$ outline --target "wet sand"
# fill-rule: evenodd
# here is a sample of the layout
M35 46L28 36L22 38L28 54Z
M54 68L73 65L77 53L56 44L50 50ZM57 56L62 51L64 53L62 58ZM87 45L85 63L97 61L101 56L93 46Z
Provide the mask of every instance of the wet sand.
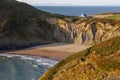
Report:
M84 50L90 47L90 45L86 45L74 44L58 43L54 43L54 44L43 45L34 47L27 49L26 49L15 51L8 52L6 53L13 54L28 55L39 56L49 58L51 59L62 60L68 57L68 56L80 51Z

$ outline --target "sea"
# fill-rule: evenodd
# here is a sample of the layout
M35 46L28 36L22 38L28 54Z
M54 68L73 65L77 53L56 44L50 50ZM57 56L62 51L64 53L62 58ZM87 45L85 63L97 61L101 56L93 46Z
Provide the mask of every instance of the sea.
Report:
M35 6L36 8L41 10L44 11L54 13L65 15L70 16L79 16L84 13L84 14L89 15L93 15L102 13L111 12L120 12L120 6Z
M59 61L44 58L37 56L20 55L8 54L0 54L0 80L38 80L39 77L43 75L43 73L56 64Z

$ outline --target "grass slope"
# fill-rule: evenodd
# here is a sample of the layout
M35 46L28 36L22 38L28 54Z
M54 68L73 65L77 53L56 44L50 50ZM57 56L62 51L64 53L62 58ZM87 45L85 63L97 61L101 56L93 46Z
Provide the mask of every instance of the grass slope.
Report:
M8 50L8 48L11 48L11 45L16 44L13 48L17 49L16 48L17 45L19 48L19 44L25 46L22 44L27 44L31 43L33 44L37 42L39 43L44 42L52 42L56 41L56 40L53 35L53 33L56 28L56 26L47 22L47 19L52 18L61 18L65 17L65 16L54 14L48 13L37 9L25 3L19 2L8 2L5 0L0 0L0 51L4 49L3 48Z
M101 43L81 52L76 53L72 55L66 59L60 62L56 65L47 71L39 80L114 80L119 80L120 74L120 37L116 37Z
M114 14L111 16L110 16L106 18L113 19L120 19L120 14Z
M5 37L9 38L13 37L17 37L21 39L27 39L34 38L30 36L35 36L35 38L40 38L43 36L39 36L45 34L43 33L49 34L52 30L52 25L51 25L46 21L45 21L44 17L48 17L48 14L44 13L45 12L40 11L33 7L24 3L18 3L20 2L15 3L5 2L4 3L0 3L0 14L1 12L0 17L0 37L4 38ZM49 28L49 32L48 29L45 28Z

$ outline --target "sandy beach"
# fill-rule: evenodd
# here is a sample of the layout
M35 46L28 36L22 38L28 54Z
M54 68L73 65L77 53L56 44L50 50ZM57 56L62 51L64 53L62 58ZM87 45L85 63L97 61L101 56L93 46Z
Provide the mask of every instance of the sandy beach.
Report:
M74 44L58 43L52 43L54 44L43 45L30 48L21 50L14 51L8 52L6 53L13 54L28 55L39 56L49 58L51 59L62 60L68 57L68 56L80 51L84 50L90 47L90 45L86 45Z

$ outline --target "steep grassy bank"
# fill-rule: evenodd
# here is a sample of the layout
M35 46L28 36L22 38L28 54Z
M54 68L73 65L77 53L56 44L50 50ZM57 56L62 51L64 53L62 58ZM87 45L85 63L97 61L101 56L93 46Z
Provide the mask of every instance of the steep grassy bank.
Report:
M76 53L72 55L66 59L60 62L52 68L47 71L39 80L110 80L114 79L115 80L119 80L120 74L120 37L116 37L101 43L81 52Z
M50 24L47 22L45 17L48 17L46 13L38 10L35 8L31 6L24 3L20 3L18 2L16 3L6 2L4 3L0 3L1 4L0 7L1 8L0 11L1 15L0 13L0 37L14 38L18 39L16 38L23 40L28 40L33 38L34 40L36 38L41 39L39 38L43 39L43 36L41 35L44 35L44 40L48 38L54 39L52 37L52 31L54 26Z
M0 51L3 50L15 49L17 47L21 47L22 44L22 47L32 46L37 44L40 43L40 44L42 43L55 42L56 40L53 35L53 33L56 28L56 26L47 22L47 18L48 19L52 17L53 18L58 17L62 18L64 16L59 15L55 15L38 10L35 8L25 3L21 3L14 0L13 1L5 0L1 0L0 3Z

